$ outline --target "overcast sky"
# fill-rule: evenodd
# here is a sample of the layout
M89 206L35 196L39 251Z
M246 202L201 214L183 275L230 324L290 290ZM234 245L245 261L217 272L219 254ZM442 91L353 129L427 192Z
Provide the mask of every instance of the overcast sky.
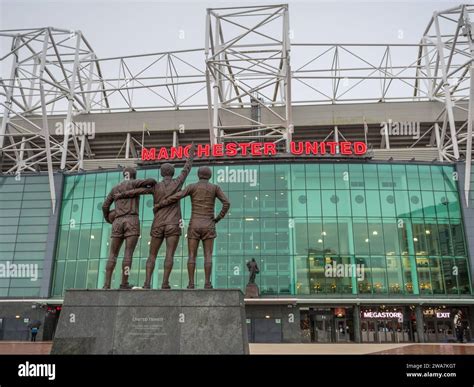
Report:
M279 1L235 2L220 1L180 0L171 1L107 0L98 1L86 0L52 1L41 0L0 0L0 29L18 29L50 26L72 30L81 30L99 58L205 47L205 22L206 8L250 5L275 4ZM292 43L418 43L433 12L443 10L458 5L460 1L431 1L427 0L387 1L377 0L361 2L347 1L290 0L290 29L292 33ZM291 59L293 71L315 55L307 49L303 54L294 48ZM413 48L406 58L394 56L405 66L416 60L417 49ZM363 55L371 55L380 60L374 49L366 47ZM0 39L0 54L10 47L5 47L5 39ZM0 74L6 74L7 64L1 62ZM293 94L300 95L294 81ZM204 68L204 57L198 67Z
M273 1L242 2L212 1L164 1L104 0L100 1L84 0L55 1L39 0L0 0L0 29L12 29L51 26L68 29L78 29L84 33L99 57L117 56L131 54L203 47L205 35L205 20L206 8L225 6L257 5L280 2ZM430 1L426 0L396 1L346 1L290 0L290 27L293 31L293 42L380 42L385 43L402 41L417 43L433 12L458 5L461 1ZM179 32L184 30L184 39L180 39Z

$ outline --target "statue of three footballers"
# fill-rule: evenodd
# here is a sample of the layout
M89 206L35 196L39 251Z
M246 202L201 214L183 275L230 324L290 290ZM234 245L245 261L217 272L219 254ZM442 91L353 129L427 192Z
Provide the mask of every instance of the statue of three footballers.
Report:
M188 273L189 281L187 289L195 289L194 281L197 251L200 240L203 244L204 255L205 289L212 289L211 279L213 246L216 235L216 225L226 214L230 207L230 203L220 187L209 182L212 174L211 169L207 167L199 167L198 172L199 181L181 190L184 183L191 169L195 153L195 147L193 143L189 149L189 156L182 171L178 177L174 178L174 166L167 163L161 166L162 181L158 182L153 179L136 180L136 172L128 167L124 171L125 180L113 188L107 197L103 206L104 218L112 225L111 246L110 253L106 268L106 276L104 289L110 289L113 270L116 264L118 253L124 240L127 242L122 267L122 278L121 289L128 289L132 287L128 282L128 275L131 268L133 251L137 243L140 233L138 213L139 196L145 194L152 194L154 203L154 217L150 233L151 237L149 254L146 264L146 274L143 288L150 289L152 274L154 270L157 255L164 240L166 240L166 248L162 289L170 289L169 280L173 265L173 259L181 234L182 217L179 200L190 195L192 205L191 218L187 233L188 245ZM219 214L215 216L215 202L216 198L222 202L222 208ZM115 211L110 211L110 206L115 200Z

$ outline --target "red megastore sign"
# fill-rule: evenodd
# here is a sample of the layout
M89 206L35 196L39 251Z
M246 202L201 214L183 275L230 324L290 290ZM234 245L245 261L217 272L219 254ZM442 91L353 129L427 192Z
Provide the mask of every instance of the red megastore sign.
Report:
M291 142L289 154L297 156L303 155L308 156L334 155L347 156L361 156L367 154L367 146L364 142L358 141L351 142L347 141L335 142L331 141L319 142L302 141L298 142ZM212 145L208 144L200 144L196 146L196 157L201 158L213 157L260 156L272 156L278 153L275 143L265 143L253 142L251 143L236 143L216 144ZM145 161L152 160L168 160L181 159L189 156L190 145L185 146L152 148L142 148L141 159Z

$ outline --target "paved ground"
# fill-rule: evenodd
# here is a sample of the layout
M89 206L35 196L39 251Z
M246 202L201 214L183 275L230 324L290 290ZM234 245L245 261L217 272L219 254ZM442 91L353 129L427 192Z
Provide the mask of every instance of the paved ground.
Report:
M474 354L474 343L466 344L370 344L320 344L250 344L250 350L251 354L343 354L353 355L374 354L440 354L446 355L457 354Z
M353 355L374 354L378 355L391 354L441 354L445 355L458 354L470 354L474 355L474 343L466 344L323 344L250 344L250 351L252 355L265 354L329 354L348 354ZM0 341L0 355L17 354L49 354L51 349L51 342L12 342Z
M0 355L7 354L49 354L51 350L52 342L38 342L16 341L0 341Z
M469 344L415 344L403 347L404 348L395 348L374 353L377 354L412 354L419 355L417 354L436 355L474 355L474 343Z

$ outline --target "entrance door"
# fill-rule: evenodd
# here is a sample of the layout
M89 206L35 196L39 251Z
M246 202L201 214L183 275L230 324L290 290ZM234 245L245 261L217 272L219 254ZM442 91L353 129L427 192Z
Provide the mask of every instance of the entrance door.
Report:
M436 334L437 329L436 324L434 319L425 319L426 323L425 324L426 328L425 333L425 340L428 342L437 342L437 332Z
M10 318L3 318L2 321L2 329L3 333L2 338L3 340L20 341L29 341L29 329L26 323L22 319Z
M60 312L60 310L55 310L54 313L48 313L45 318L44 323L43 340L45 341L49 341L53 340L56 329L58 323Z
M331 342L332 335L333 331L331 323L331 316L324 314L316 314L311 316L312 318L314 330L314 342L325 343Z
M388 334L389 330L389 325L387 321L377 321L377 328L378 342L382 343L389 342L391 341Z
M395 334L397 325L397 321L391 320L377 320L377 326L378 342L383 343L392 343L396 342L396 339Z
M335 341L338 342L350 342L350 337L349 330L346 318L340 318L336 317L334 320L334 324L335 328L334 330L335 334Z
M453 325L451 321L447 320L442 320L440 319L436 321L436 338L438 342L448 342L448 341L453 339L454 337Z
M369 343L386 343L399 342L403 341L404 336L401 330L398 322L393 320L361 320L361 341ZM400 331L400 335L396 335L398 331Z
M252 319L253 327L253 338L252 342L259 343L278 343L282 342L282 334L281 321L276 319L256 318Z
M362 320L361 323L361 327L362 333L361 338L362 342L373 343L378 342L378 339L376 335L376 322L373 320Z

